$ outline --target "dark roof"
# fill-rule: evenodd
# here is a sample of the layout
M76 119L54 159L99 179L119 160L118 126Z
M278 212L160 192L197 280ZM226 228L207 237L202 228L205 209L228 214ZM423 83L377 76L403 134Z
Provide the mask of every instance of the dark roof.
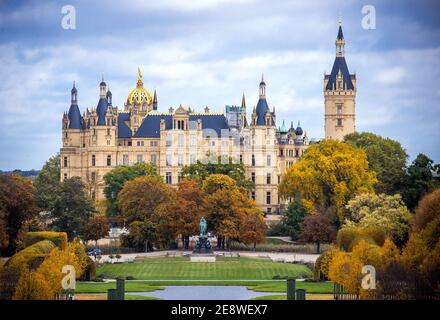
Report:
M130 118L130 114L128 113L119 113L118 116L118 138L131 138L132 134L131 130L124 122L124 121L128 121Z
M340 40L344 39L341 25L340 24L338 31L337 39Z
M172 115L148 114L144 119L141 125L138 130L134 136L136 138L160 138L160 125L161 119L165 119L165 129L168 130L172 128ZM210 114L193 114L189 116L190 124L190 128L194 130L194 123L200 118L202 122L202 129L213 129L212 134L208 131L203 133L204 137L209 136L214 136L214 132L220 138L222 130L228 130L229 128L227 121L224 115Z
M257 116L256 124L259 125L265 125L265 115L268 110L269 112L269 108L267 102L265 98L260 98L257 104L256 110Z
M345 89L345 87L349 90L353 90L354 88L353 84L351 80L354 75L350 75L346 62L345 57L336 57L333 66L332 70L329 76L328 77L329 80L326 87L326 90L333 90L333 86L334 84L336 89L336 79L339 71L340 69L343 77L343 85Z
M73 104L71 104L71 105L68 112L69 124L69 129L81 129L82 127L81 123L82 121L81 115L80 112L78 105L75 103Z
M136 138L160 138L160 122L162 118L165 120L165 129L172 129L172 119L171 115L163 115L157 114L159 115L147 115L144 119L141 125L134 136Z
M96 112L98 116L98 120L97 125L106 125L105 117L108 107L108 102L106 98L100 98L96 110Z

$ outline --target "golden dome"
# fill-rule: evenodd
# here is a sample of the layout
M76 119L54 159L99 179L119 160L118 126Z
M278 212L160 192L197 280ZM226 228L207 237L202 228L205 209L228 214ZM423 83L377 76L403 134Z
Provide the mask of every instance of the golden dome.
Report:
M151 105L153 101L152 96L149 91L145 88L143 87L142 74L140 68L138 68L138 76L137 87L130 92L127 98L127 104L131 105L133 104L140 105L144 104Z

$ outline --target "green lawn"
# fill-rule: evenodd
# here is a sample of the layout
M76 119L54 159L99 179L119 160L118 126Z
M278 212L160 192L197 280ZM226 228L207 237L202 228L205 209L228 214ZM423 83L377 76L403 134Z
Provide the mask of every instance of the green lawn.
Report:
M278 262L274 262L269 259L249 258L245 257L235 258L228 258L218 257L216 263L190 262L188 257L161 257L159 258L147 258L142 261L133 263L113 264L107 264L98 268L97 274L107 276L131 276L138 280L217 280L221 281L226 280L272 280L274 276L309 277L312 273L310 269L304 265Z
M296 281L296 289L305 289L307 293L333 293L333 282L312 282ZM286 287L287 285L285 281L281 282L274 282L262 283L248 286L248 289L256 291L267 292L282 292L286 291Z

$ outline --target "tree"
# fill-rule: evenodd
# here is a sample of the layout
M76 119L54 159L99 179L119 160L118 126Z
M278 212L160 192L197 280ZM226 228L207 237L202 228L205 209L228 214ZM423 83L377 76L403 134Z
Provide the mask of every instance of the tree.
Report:
M247 190L251 190L254 186L253 182L245 177L245 169L243 163L234 163L233 159L229 157L226 162L221 156L211 155L206 158L193 164L182 167L182 173L183 177L190 179L195 180L201 183L210 175L215 174L219 174L226 175L235 180L236 184L240 187L246 188Z
M297 240L299 236L301 224L308 213L306 208L304 206L301 199L297 196L290 202L287 208L282 214L280 225L280 229L283 234L290 236L292 240Z
M19 176L11 175L0 175L0 251L1 255L8 256L15 253L17 244L16 240L19 240L19 233L27 226L29 221L38 216L39 209L37 205L36 194L36 190L28 180Z
M409 221L411 217L411 214L403 202L400 195L389 196L384 194L374 195L376 194L360 194L349 201L346 207L346 217L343 224L348 227L355 227L379 229L384 231L389 236L393 237L394 240L402 242L404 241L409 230Z
M368 164L365 152L345 143L332 140L324 140L317 144L311 145L300 160L287 170L279 186L279 192L282 197L287 198L292 198L299 196L304 199L309 200L318 205L326 207L332 207L341 221L343 217L343 208L350 198L359 193L366 192L373 192L373 187L377 180L374 172L368 169Z
M153 176L141 176L126 182L122 190L120 191L117 199L119 210L125 222L129 224L135 221L143 221L147 219L151 219L157 207L170 199L170 189L159 177Z
M245 214L242 220L240 230L240 237L239 235L240 242L247 244L253 244L255 251L256 247L256 244L262 242L265 238L267 228L264 219L264 215L261 210L254 208L256 209L250 209L250 211Z
M66 232L70 240L76 237L81 237L85 225L95 211L94 207L86 195L84 189L84 185L79 177L71 177L73 178L66 179L62 182L56 194L56 197L51 205L50 210L51 227L58 231L62 231Z
M161 236L162 239L174 239L180 235L182 236L183 246L185 249L189 249L189 237L192 235L197 234L200 220L204 212L203 208L204 194L197 182L193 180L183 179L178 185L176 192L173 192L169 200L159 205L155 212L154 219L158 222Z
M206 218L209 230L215 233L218 238L218 246L223 248L225 238L228 244L231 239L239 239L241 222L245 214L247 214L249 209L255 208L254 202L249 198L245 189L238 186L234 180L228 176L219 174L212 174L205 179L202 188L205 193L204 204L204 208L207 215Z
M58 154L46 161L43 167L33 182L34 185L37 191L37 196L38 204L41 209L45 211L49 211L51 207L57 196L57 193L60 187L60 172L61 164L60 155Z
M317 253L320 253L320 245L323 243L328 243L333 242L336 238L337 230L335 226L334 222L329 212L321 211L314 215L310 215L306 217L301 225L299 240L302 242L311 243L316 243Z
M130 247L135 247L141 250L147 251L151 251L153 248L153 244L158 240L157 233L157 228L158 228L157 224L148 219L143 220L145 221L135 221L130 224L129 229L130 233L127 237Z
M402 191L402 196L409 209L412 210L415 208L419 200L423 195L431 190L435 187L435 182L434 182L432 173L434 170L433 165L433 161L424 154L419 154L416 158L408 168L408 174L405 188L403 192Z
M117 201L119 193L122 189L125 183L126 182L132 180L137 177L144 176L160 177L157 172L155 165L150 163L137 163L132 166L119 166L104 175L104 180L105 184L104 193L105 196L108 201L108 205L107 212L109 216L113 216L118 214L118 205Z
M90 218L85 226L84 225L83 237L85 241L94 240L95 242L96 247L97 245L97 241L102 238L103 238L109 234L110 229L109 222L107 217L102 215L97 215Z
M391 195L401 192L404 186L406 170L406 163L408 156L406 152L402 147L400 143L394 140L388 138L384 138L373 133L365 132L360 133L356 132L347 135L343 138L345 142L355 147L365 150L367 157L369 170L376 172L377 174L378 183L374 186L377 193L385 193Z
M415 232L421 231L429 223L436 218L440 216L440 187L430 193L425 195L419 202L415 211L412 221L412 227Z

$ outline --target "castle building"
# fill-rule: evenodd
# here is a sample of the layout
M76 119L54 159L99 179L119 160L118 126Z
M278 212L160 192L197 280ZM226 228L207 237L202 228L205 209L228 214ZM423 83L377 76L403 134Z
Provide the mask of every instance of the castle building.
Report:
M345 42L340 22L336 42L335 40L336 50L336 57L330 74L324 74L324 80L325 124L325 138L330 139L343 140L344 135L355 132L355 110L356 88L356 75L349 72L345 58Z
M103 78L99 86L99 99L96 107L88 108L81 114L78 104L78 92L74 82L71 92L71 104L68 112L64 114L62 119L61 180L76 176L80 177L85 184L91 198L98 199L103 198L104 183L103 176L117 166L147 162L155 164L165 183L175 186L182 178L181 171L183 166L202 161L210 155L220 156L221 161L227 161L231 158L237 163L244 163L246 177L255 183L255 188L250 193L256 204L266 215L266 219L277 219L285 204L279 197L277 188L282 176L303 154L309 144L309 138L298 122L296 128L292 121L288 129L283 119L282 124L277 129L275 107L270 108L266 98L266 85L263 76L259 85L259 98L248 121L246 99L243 93L241 105L226 105L224 113L211 112L208 106L198 112L189 107L180 105L175 108L171 107L165 111L159 111L157 91L152 94L144 86L142 73L138 68L138 77L135 88L129 93L122 109L112 105L112 94ZM326 133L328 127L332 138L340 137L354 129L354 79L348 72L345 61L340 62L338 54L331 74L325 77ZM338 126L332 125L332 108L342 105L343 131L339 133ZM342 29L340 27L337 43L343 51ZM341 78L343 83L341 89L338 82Z

